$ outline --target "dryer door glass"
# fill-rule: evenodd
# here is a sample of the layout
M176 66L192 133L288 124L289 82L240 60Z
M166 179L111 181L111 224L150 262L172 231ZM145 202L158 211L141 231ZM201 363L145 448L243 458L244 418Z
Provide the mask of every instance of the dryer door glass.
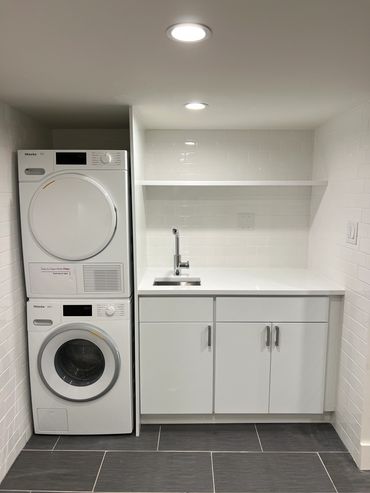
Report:
M29 222L34 238L45 251L55 257L65 260L81 260L93 257L100 252L109 244L116 230L117 218L116 210L111 198L102 186L96 181L84 175L71 173L63 173L43 183L31 200L29 212Z
M97 345L92 342L85 339L72 339L61 345L57 351L54 360L55 368L59 376L68 384L76 386L86 386L95 383L103 374L105 366L105 360L102 352Z
M106 333L88 324L80 323L71 323L63 326L53 333L44 341L38 356L38 367L40 376L43 382L52 393L66 400L77 401L88 401L96 399L108 392L114 385L120 373L120 356L114 343Z

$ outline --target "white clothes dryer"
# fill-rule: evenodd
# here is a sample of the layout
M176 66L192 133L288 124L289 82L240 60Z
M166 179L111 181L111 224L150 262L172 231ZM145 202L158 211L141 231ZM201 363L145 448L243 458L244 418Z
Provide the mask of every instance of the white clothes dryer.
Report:
M46 150L18 151L18 162L22 242L27 295L31 298L45 297L56 298L131 297L131 232L127 159L127 151Z
M53 301L45 299L27 301L28 327L29 362L32 406L35 432L41 434L116 434L131 433L133 428L132 347L131 300L65 300Z

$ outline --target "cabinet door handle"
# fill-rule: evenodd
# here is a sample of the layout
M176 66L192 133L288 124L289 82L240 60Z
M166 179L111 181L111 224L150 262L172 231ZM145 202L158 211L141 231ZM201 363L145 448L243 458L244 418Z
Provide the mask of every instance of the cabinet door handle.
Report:
M271 345L271 326L267 325L266 326L266 347L270 347Z
M208 325L208 344L207 344L210 349L212 346L212 326L210 325Z
M280 330L279 326L275 326L275 347L279 347L280 341Z

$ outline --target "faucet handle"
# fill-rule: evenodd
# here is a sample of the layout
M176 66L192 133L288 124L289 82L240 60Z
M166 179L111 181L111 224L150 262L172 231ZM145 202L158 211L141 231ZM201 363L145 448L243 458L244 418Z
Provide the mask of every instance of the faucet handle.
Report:
M190 266L190 265L189 261L183 261L185 262L180 262L180 264L179 264L181 268L189 268Z

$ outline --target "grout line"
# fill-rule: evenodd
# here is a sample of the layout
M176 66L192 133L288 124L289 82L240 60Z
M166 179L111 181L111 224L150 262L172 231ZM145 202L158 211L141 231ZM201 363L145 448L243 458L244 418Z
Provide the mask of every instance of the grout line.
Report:
M85 491L67 490L53 490L47 489L49 490L36 489L38 490L2 490L5 491L12 491L16 492L18 491L32 493L93 493L89 491Z
M97 474L92 490L93 493L95 490L96 485L102 468L105 457L107 452L104 452Z
M215 493L216 489L215 491L215 480L214 471L213 456L213 452L210 453L211 459L211 465L212 475L213 489L213 493Z
M56 441L52 449L52 451L54 451L61 437L62 436L59 436Z
M261 452L264 452L263 449L259 434L258 431L256 423L255 425L254 425L257 436L261 450Z
M232 454L251 453L262 454L260 453L269 454L315 454L319 453L336 454L349 454L349 451L328 451L324 450L320 451L313 450L309 451L285 451L281 450L277 451L249 450L193 450L189 449L185 450L161 449L163 450L149 449L144 449L140 450L136 449L59 449L55 452L84 452L88 453L93 452L125 453L142 453L155 452L188 453L221 453ZM24 449L24 451L31 452L52 452L52 449ZM0 488L0 491L32 491L34 490L11 490L7 489L5 490Z
M338 493L338 491L333 480L330 475L320 455L318 451L317 454L317 455L322 465L325 470L327 475L333 486L336 493Z
M157 443L157 447L156 450L159 451L159 447L161 434L161 430L162 426L160 424L159 428L158 437Z

